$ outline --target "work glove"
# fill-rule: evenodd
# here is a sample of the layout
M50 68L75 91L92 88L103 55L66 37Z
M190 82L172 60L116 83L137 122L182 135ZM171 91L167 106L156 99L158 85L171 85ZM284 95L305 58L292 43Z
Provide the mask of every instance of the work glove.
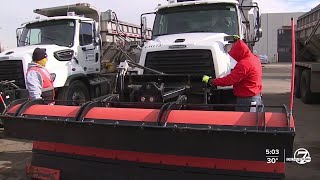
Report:
M240 38L241 37L237 35L233 35L233 36L235 40L239 40Z
M206 84L210 83L210 81L212 77L205 75L202 77L202 82L205 82Z

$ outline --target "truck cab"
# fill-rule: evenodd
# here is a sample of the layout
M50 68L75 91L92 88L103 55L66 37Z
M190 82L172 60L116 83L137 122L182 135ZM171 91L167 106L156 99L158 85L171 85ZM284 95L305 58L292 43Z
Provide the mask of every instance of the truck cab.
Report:
M44 18L38 18L31 22L24 23L21 27L17 29L17 48L6 50L0 54L0 68L2 72L8 72L1 76L1 80L15 80L17 85L24 90L25 86L25 75L28 68L28 64L32 61L32 54L35 48L39 47L45 49L48 56L48 61L46 67L50 73L55 75L54 87L58 90L70 85L75 79L79 80L76 87L85 87L88 82L87 75L100 72L100 60L101 46L99 43L99 13L95 8L87 4L82 3L67 7L63 6L53 8L37 9L33 12L45 16ZM88 99L90 95L88 89L81 94L82 98ZM66 96L61 93L57 95ZM69 92L74 94L76 92Z
M54 17L29 23L24 26L18 41L18 45L19 53L25 53L20 50L23 48L30 53L30 58L34 48L38 47L45 48L49 57L47 68L50 72L54 72L56 75L55 87L59 87L63 86L69 76L76 74L88 74L95 73L100 71L100 48L99 44L93 41L93 26L95 26L95 21L89 18L69 16L71 17Z
M258 41L261 36L260 20L259 9L257 5L251 1L245 0L239 2L235 0L200 0L196 1L184 0L170 0L167 5L158 6L156 10L152 34L152 40L145 43L141 53L140 61L140 65L148 67L167 74L186 74L200 77L204 75L209 75L215 78L226 76L234 68L236 61L228 55L228 51L233 44L227 38L233 35L237 35L251 46ZM232 87L218 87L213 93L219 100L214 103L228 103L230 99L233 99L232 94ZM254 16L253 29L250 29L249 12L253 8ZM139 70L139 74L147 74L151 72L143 70ZM146 28L144 17L141 21Z

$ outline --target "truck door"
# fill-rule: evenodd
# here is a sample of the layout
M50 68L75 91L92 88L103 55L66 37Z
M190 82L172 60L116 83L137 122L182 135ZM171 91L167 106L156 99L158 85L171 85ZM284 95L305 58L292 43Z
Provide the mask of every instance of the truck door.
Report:
M99 46L94 45L94 30L93 23L91 22L81 22L80 25L79 41L80 47L78 56L79 58L79 62L82 67L87 74L96 73L100 71L100 59Z

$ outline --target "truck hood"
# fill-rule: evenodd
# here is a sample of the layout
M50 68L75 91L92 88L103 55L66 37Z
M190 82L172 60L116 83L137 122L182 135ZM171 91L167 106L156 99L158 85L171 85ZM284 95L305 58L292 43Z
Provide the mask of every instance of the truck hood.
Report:
M212 42L220 42L224 43L224 37L227 36L226 34L222 33L185 33L181 34L178 34L166 35L158 37L154 40L153 41L149 41L147 45L151 45L160 46L165 45L163 46L170 45L203 45L212 44Z
M214 65L216 77L223 77L230 73L231 69L233 69L237 62L226 52L226 48L228 48L224 46L229 43L223 39L228 35L224 33L210 33L202 32L200 33L187 33L179 34L165 35L158 37L153 40L148 41L144 46L141 54L140 61L140 65L145 65L148 53L152 52L156 52L176 50L192 50L190 49L211 50L212 58ZM141 74L144 72L141 70L137 73ZM165 57L164 55L160 57ZM175 55L172 55L173 58Z
M41 48L45 48L48 55L49 56L53 54L56 51L64 49L69 49L66 47L54 45L32 45L30 46L26 46L9 49L1 53L0 54L0 61L3 60L16 58L19 59L23 58L27 56L27 58L31 58L33 53L34 49L38 47Z

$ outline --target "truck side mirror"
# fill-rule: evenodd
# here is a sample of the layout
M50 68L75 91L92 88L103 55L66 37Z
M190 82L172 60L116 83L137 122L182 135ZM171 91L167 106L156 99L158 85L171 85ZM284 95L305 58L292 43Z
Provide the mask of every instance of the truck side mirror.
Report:
M258 41L260 37L261 39L262 35L262 31L261 24L261 19L259 10L257 11L256 24L256 29L255 27L256 31L255 36L255 40Z
M23 28L21 27L19 28L17 28L16 31L16 38L17 42L17 46L18 48L20 43L18 42L20 42L20 38L22 34Z
M93 45L95 46L99 46L99 38L97 30L98 31L97 29L100 27L96 27L99 25L95 22L91 25L93 25Z
M257 14L256 20L258 28L261 28L261 18L259 10L258 9Z
M147 39L147 19L145 16L141 18L141 36L143 37L141 37L145 42Z
M261 17L259 8L257 4L256 5L254 11L255 17L254 32L254 37L253 37L255 42L259 41L259 40L262 36L261 21Z
M146 15L156 14L156 12L148 12L150 13L145 13L141 14L140 18L141 28L140 26L141 32L141 34L140 35L142 40L142 44L147 41L148 37L147 38L148 33L147 20Z

